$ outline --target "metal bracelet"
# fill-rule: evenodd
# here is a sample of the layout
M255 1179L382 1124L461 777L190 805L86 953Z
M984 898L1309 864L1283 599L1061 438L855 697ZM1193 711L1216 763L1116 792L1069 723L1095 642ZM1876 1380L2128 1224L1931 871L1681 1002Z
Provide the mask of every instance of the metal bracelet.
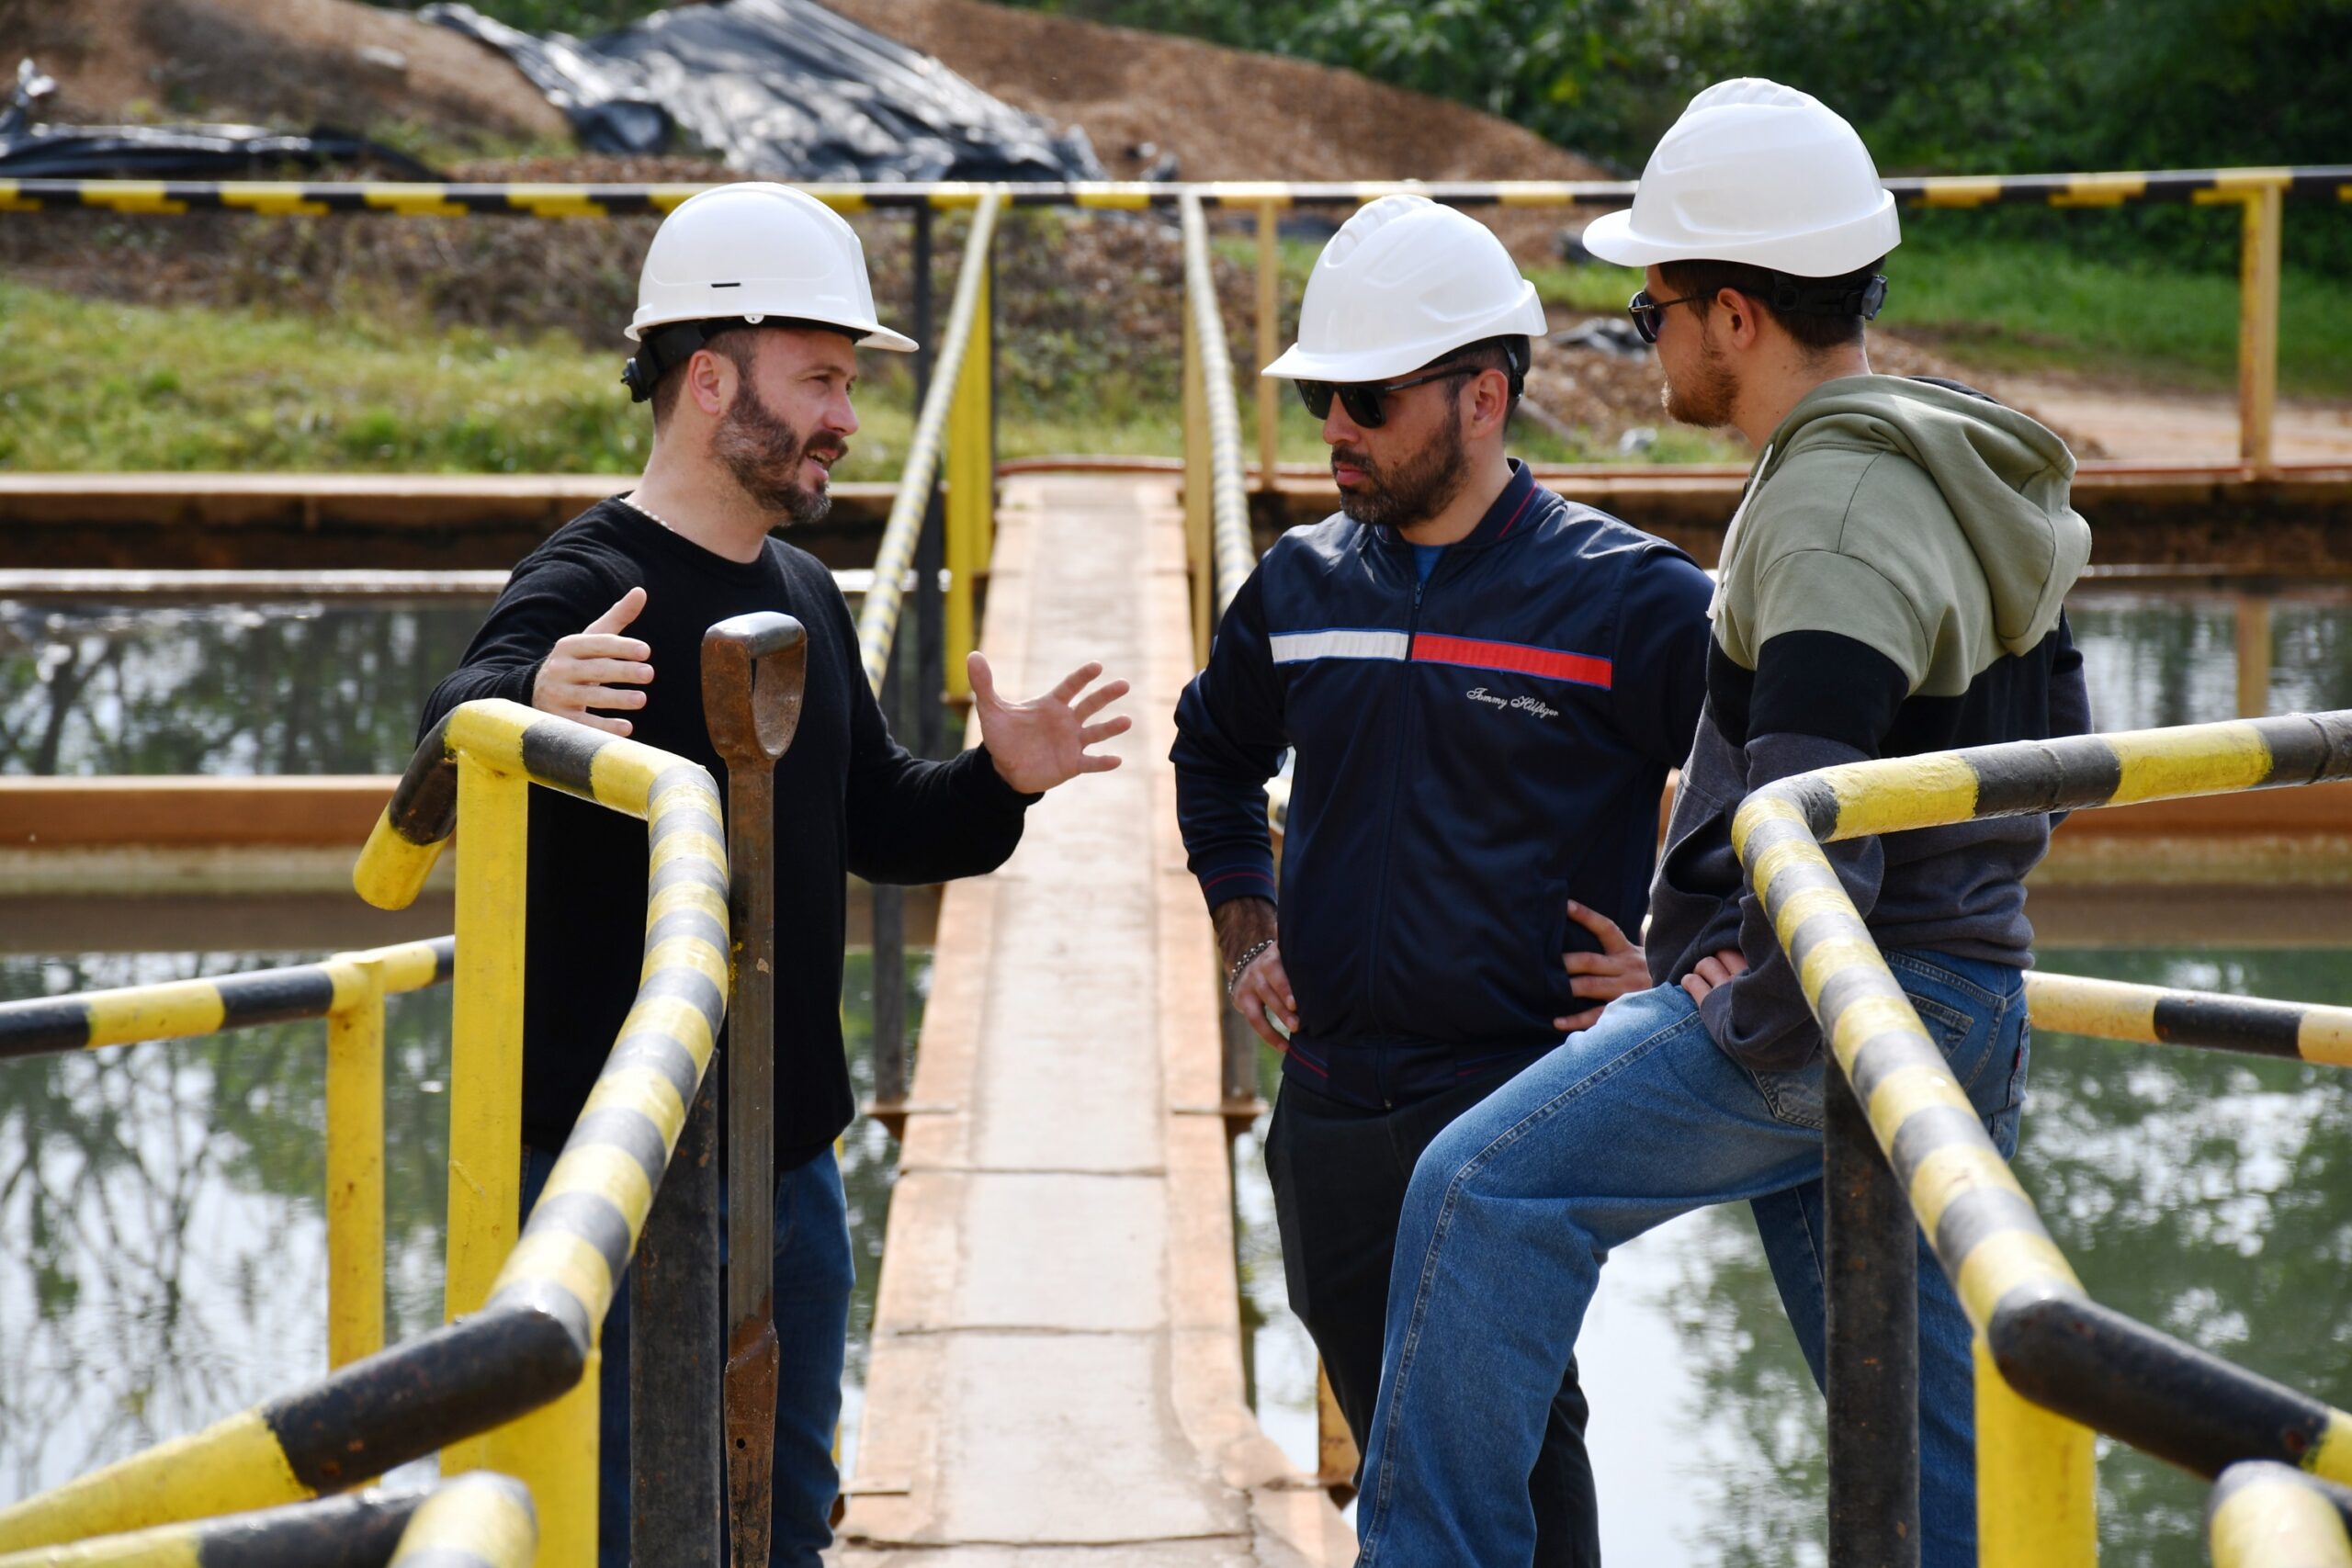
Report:
M1227 987L1228 1000L1232 997L1239 976L1256 958L1276 944L1278 938L1269 937L1250 947L1228 969Z

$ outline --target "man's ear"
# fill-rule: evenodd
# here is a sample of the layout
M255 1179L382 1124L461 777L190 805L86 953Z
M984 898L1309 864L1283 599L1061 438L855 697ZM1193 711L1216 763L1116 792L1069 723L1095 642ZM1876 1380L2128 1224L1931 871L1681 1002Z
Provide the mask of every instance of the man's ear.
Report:
M1507 423L1510 407L1510 378L1506 373L1490 369L1481 371L1473 382L1472 436L1482 436L1491 431L1501 431Z
M725 355L704 347L694 352L685 367L684 395L693 399L699 409L707 416L716 418L724 412L731 400L734 382L739 374L733 363Z
M1708 315L1721 315L1728 346L1744 351L1753 347L1760 335L1761 321L1758 304L1754 298L1733 288L1725 288L1718 291Z

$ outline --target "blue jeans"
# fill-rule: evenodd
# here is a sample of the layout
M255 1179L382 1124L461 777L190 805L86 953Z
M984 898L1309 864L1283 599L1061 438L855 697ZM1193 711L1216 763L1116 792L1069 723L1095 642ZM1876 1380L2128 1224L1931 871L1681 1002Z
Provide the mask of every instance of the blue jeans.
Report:
M1359 1506L1360 1568L1529 1564L1537 1539L1526 1483L1608 1251L1687 1211L1732 1200L1750 1201L1781 1296L1817 1382L1823 1377L1823 1061L1790 1072L1751 1072L1713 1045L1687 994L1671 985L1618 999L1592 1029L1574 1036L1440 1134L1419 1160L1406 1200L1390 1290L1382 1381ZM2021 970L1920 952L1893 952L1887 960L2004 1156L2014 1154L2029 1050ZM1922 1568L1964 1568L1976 1561L1971 1325L1923 1237L1918 1275Z
M831 1511L840 1487L832 1448L839 1416L854 1269L842 1180L835 1156L829 1151L797 1168L779 1173L774 1203L774 1314L782 1351L776 1414L771 1568L820 1568L820 1552L831 1542ZM599 1568L629 1568L628 1282L625 1273L604 1326L600 1406ZM554 1154L525 1148L522 1209L526 1215L554 1168Z

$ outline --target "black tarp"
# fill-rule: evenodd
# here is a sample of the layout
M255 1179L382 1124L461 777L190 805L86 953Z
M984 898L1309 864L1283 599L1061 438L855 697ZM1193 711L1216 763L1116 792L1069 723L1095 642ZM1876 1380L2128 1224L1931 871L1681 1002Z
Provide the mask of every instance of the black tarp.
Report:
M32 111L56 85L28 60L20 64L12 102L0 115L0 175L14 179L135 178L210 180L276 173L288 166L313 169L327 165L370 162L408 179L436 181L442 176L411 157L347 132L322 127L304 136L244 125L118 126L51 125L32 122Z
M583 149L644 155L664 151L680 127L737 170L814 181L1059 181L1105 177L1082 130L1056 134L1046 123L982 92L933 58L871 31L809 0L725 0L664 11L594 39L523 33L460 4L429 5L419 14L500 49L568 117Z

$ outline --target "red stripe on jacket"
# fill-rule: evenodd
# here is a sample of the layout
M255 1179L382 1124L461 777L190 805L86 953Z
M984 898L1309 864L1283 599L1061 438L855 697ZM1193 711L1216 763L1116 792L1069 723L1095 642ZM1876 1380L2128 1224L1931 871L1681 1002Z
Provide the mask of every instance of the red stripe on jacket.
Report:
M1423 634L1413 638L1410 656L1413 660L1537 675L1604 689L1611 688L1613 665L1608 659L1501 642Z

